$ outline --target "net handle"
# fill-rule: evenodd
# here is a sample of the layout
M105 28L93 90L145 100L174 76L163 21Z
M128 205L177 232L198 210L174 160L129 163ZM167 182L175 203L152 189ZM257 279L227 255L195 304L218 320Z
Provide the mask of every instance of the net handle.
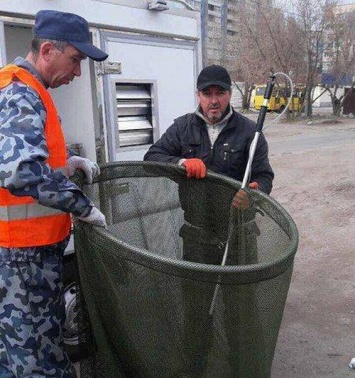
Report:
M246 188L249 182L251 172L251 168L255 153L259 137L262 130L269 103L275 82L276 77L275 75L271 75L264 94L264 100L259 113L256 125L256 129L253 140L250 146L248 160L242 183L241 189ZM228 237L226 244L222 261L221 266L225 266L228 254L229 245L231 237L234 232L234 227L235 221L234 217L230 217ZM209 315L212 316L213 314L220 286L220 284L216 284L209 311Z

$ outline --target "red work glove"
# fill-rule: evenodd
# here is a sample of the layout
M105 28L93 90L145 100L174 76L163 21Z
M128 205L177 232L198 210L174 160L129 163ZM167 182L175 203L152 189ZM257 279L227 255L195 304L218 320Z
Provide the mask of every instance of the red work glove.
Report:
M200 178L204 178L206 175L207 171L206 167L204 163L201 159L193 158L189 159L186 159L182 164L186 169L188 179L189 178L195 178L199 179Z
M244 189L240 189L236 194L233 199L232 204L232 206L238 209L243 210L247 209L251 204L251 200L248 194ZM258 185L259 186L257 182L252 182L248 185L250 189L258 189Z

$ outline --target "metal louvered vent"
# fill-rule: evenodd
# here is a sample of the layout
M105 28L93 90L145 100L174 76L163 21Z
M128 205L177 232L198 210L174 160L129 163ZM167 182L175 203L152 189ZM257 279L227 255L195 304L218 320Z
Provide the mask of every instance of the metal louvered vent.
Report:
M117 116L118 132L118 137L116 140L116 147L123 147L144 145L153 143L152 103L151 84L116 83Z

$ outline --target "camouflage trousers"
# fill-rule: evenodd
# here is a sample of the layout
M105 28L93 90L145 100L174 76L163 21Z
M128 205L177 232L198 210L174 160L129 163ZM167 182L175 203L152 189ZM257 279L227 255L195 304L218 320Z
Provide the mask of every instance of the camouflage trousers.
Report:
M42 377L71 378L76 377L73 368L67 356L63 351L62 328L64 322L65 312L61 278L63 252L69 240L65 240L52 246L25 248L0 249L0 378L27 377L35 378Z

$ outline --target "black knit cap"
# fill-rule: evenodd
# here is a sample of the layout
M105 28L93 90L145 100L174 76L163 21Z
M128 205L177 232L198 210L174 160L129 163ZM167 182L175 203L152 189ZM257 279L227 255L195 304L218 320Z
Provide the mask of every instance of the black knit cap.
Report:
M204 68L200 73L197 80L197 89L200 91L212 85L216 85L221 87L226 90L230 89L231 85L231 80L230 76L225 68L221 66L217 65L211 65Z

